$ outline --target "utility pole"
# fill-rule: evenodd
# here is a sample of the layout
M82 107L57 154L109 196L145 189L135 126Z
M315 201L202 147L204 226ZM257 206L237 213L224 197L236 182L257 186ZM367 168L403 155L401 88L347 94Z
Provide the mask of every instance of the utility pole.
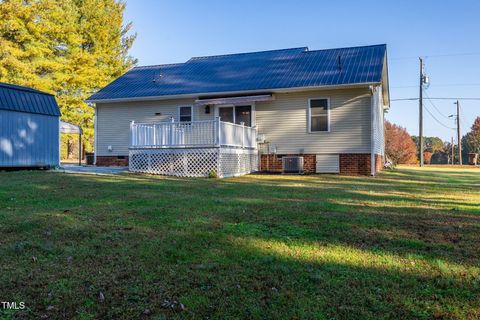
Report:
M457 134L458 150L459 164L462 165L462 156L461 139L460 120L460 109L459 100L457 100L455 104L457 105L457 114L456 118L457 126Z
M454 164L454 148L453 135L451 138L451 164Z
M420 156L419 154L420 160L420 167L423 167L424 163L424 156L423 151L424 147L423 132L423 94L424 72L424 65L423 60L420 56L419 60L420 62L420 70L419 91L419 144Z

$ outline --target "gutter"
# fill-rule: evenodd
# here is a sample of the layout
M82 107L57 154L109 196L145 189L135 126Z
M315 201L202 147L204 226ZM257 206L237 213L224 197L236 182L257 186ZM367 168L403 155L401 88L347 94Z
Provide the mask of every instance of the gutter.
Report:
M369 82L367 83L347 84L341 85L313 86L290 88L261 89L251 90L236 91L212 92L171 95L137 97L121 98L109 99L88 99L84 102L95 103L103 103L126 102L146 101L163 100L169 100L186 98L198 98L201 96L220 96L240 94L253 94L269 92L276 93L285 93L315 90L343 89L354 88L362 88L381 84L381 82Z

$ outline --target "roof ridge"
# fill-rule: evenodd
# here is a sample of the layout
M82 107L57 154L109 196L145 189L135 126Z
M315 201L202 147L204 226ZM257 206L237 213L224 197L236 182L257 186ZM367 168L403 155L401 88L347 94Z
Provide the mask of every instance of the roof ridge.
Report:
M193 60L203 59L208 58L213 58L231 56L240 55L244 55L262 53L269 52L282 51L295 50L302 49L306 51L309 51L308 47L304 46L306 47L297 47L289 48L277 49L265 50L248 52L238 53L233 53L216 55L206 56L201 56L193 57L188 60L187 59L187 63Z
M101 90L93 94L87 101L96 101L122 99L128 100L169 96L196 95L204 95L223 92L240 92L254 90L267 90L308 87L336 86L354 84L378 83L382 78L382 72L385 61L386 44L370 44L362 46L337 48L329 48L311 51L306 47L289 48L261 51L200 57L194 57L184 63L166 64L147 66L141 66L131 69L129 75L120 77ZM336 61L332 58L332 54L352 56L343 72L331 72L337 65ZM157 76L156 73L162 73L163 77Z
M17 85L3 82L0 82L0 87L8 88L11 89L16 90L29 92L34 93L42 94L51 96L55 96L54 95L49 93L32 88L24 86Z
M162 64L150 65L136 66L129 70L129 71L133 69L143 69L147 68L162 67L169 66L182 65L186 63L184 62L180 63L176 63Z
M384 46L385 48L387 44L383 43L385 44L368 45L358 46L342 47L336 48L322 49L310 50L307 52L313 52L326 51L341 50L359 48L377 47Z
M355 46L332 48L319 49L311 50L306 46L302 47L298 47L278 49L255 51L239 53L222 54L218 55L204 56L200 56L192 57L188 60L186 62L174 63L160 64L150 65L136 66L131 69L142 69L153 68L182 65L195 60L210 58L225 57L239 55L245 55L261 53L270 52L283 51L303 49L307 52L311 52L328 51L348 49L373 47L386 46L385 42L384 44L367 45L359 46Z

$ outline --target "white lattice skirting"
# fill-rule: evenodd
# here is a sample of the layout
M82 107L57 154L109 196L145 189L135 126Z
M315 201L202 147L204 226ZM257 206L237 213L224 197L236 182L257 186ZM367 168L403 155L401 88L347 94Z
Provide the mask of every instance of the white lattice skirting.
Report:
M227 177L238 176L250 173L258 170L258 154L257 150L234 148L218 147L216 148L183 148L161 149L131 149L129 152L129 170L133 172L186 177L205 177L212 173L216 173L217 177Z

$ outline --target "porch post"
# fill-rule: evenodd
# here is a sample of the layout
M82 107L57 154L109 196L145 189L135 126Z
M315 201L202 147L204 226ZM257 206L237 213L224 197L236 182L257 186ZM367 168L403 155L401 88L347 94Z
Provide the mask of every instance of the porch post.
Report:
M170 130L170 134L169 145L172 146L173 146L174 140L174 122L175 120L173 116L171 118Z
M155 146L157 145L156 138L156 124L153 124L153 145Z
M136 135L134 129L135 122L133 119L130 123L130 135L131 145L129 146L133 147L135 145Z
M215 144L220 147L221 143L221 123L220 119L222 119L218 116L217 116L215 121L216 127L216 131L215 136L216 134L215 140Z
M241 138L242 145L241 145L243 149L245 146L245 122L240 122L240 124L242 127L242 140Z

